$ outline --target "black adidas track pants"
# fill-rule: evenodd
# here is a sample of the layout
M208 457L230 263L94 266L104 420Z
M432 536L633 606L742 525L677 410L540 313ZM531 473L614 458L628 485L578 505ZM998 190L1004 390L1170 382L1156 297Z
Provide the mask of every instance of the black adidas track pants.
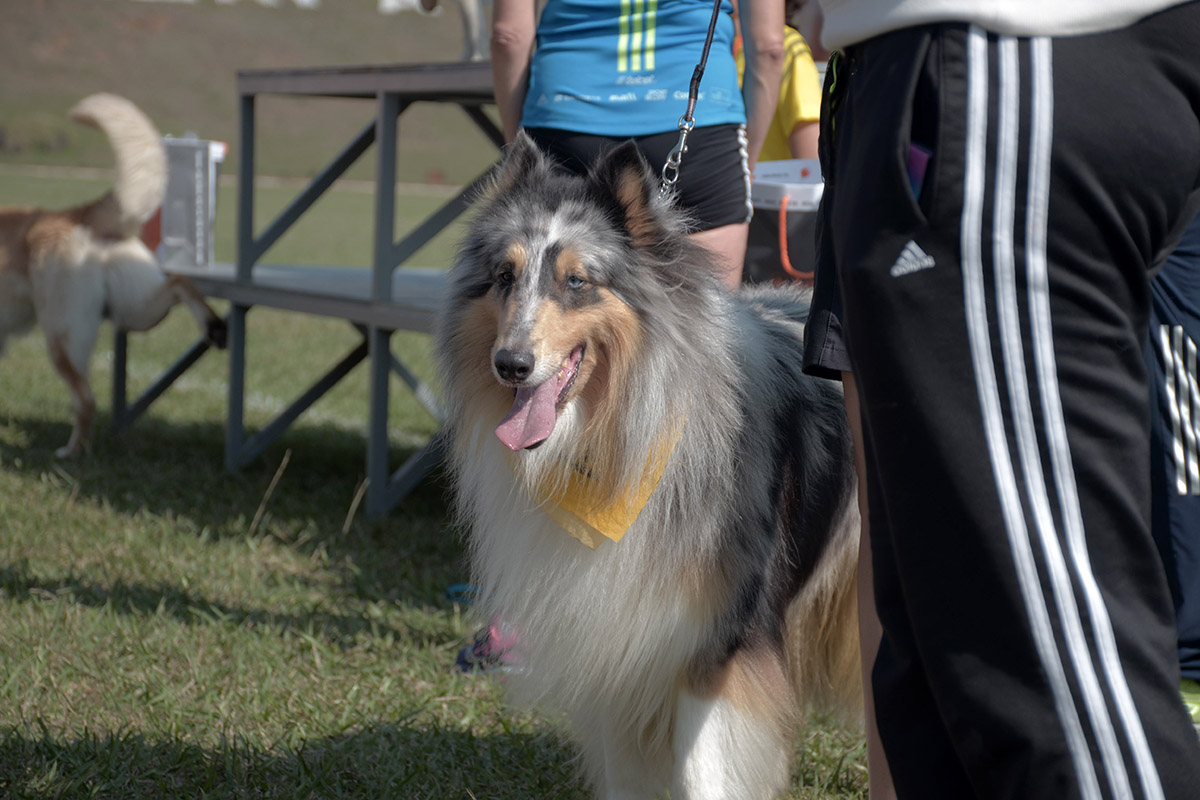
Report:
M1141 349L1146 335L1147 281L1200 203L1200 4L1189 2L1115 33L1069 38L1013 38L962 25L938 25L886 34L847 51L830 94L823 138L826 189L817 294L831 285L830 265L840 283L840 318L860 393L865 429L876 599L885 634L873 675L880 733L901 798L916 799L1200 798L1200 747L1180 704L1172 611L1162 567L1149 534L1148 393Z

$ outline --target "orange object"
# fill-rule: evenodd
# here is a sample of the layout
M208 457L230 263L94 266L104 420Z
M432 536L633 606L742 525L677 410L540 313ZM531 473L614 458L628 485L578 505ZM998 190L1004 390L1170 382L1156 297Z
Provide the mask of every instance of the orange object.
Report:
M797 270L791 265L787 245L787 209L789 197L784 195L780 205L778 226L779 232L779 241L781 264L785 272L797 281L812 282L815 274L811 271L805 272Z
M161 206L148 221L144 224L140 237L144 244L149 248L151 252L156 252L158 246L161 242Z

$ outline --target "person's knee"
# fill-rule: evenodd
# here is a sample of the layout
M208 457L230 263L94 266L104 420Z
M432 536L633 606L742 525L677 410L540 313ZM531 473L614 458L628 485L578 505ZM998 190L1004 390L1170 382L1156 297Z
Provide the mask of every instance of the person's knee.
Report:
M731 289L736 289L741 280L748 237L748 223L735 223L690 234L693 240L710 251L714 257L713 267L717 277Z

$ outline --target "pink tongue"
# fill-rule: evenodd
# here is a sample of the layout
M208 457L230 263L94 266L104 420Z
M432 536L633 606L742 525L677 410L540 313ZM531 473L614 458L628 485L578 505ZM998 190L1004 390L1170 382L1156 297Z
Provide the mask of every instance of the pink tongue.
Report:
M518 451L534 445L547 439L553 431L556 421L556 406L558 390L558 380L550 379L535 387L518 389L512 409L496 428L495 433L502 443L511 450Z

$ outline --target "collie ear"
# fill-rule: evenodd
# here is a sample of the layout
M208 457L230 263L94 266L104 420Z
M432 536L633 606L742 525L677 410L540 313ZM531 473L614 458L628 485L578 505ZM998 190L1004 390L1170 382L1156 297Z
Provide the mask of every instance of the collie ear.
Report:
M648 246L660 241L665 231L654 201L658 186L653 174L641 153L632 141L628 141L597 159L589 174L589 182L599 195L615 205L619 212L621 222L636 246Z
M504 193L529 180L532 175L546 168L546 159L537 146L523 129L519 129L515 138L505 149L505 155L495 181L489 193L493 196Z

